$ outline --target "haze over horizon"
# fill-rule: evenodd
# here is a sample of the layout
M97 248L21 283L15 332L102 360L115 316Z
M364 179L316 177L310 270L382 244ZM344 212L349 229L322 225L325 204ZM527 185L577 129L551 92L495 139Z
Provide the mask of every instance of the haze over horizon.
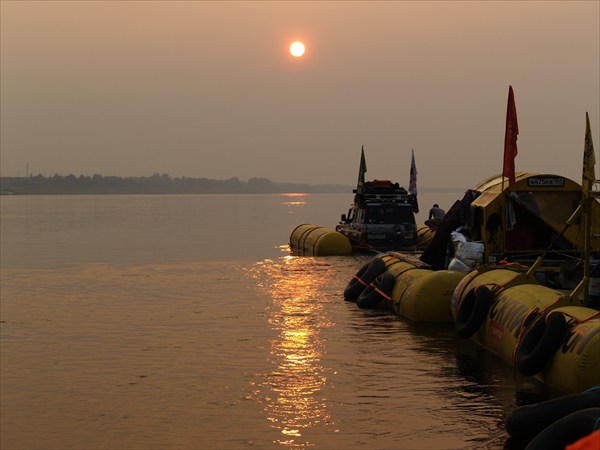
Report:
M588 111L597 155L600 138L600 2L409 2L59 2L1 1L0 6L1 109L0 176L31 174L99 174L125 177L167 173L173 177L224 179L267 178L276 182L354 185L363 144L365 149L369 179L391 179L408 186L411 150L415 151L419 189L447 186L468 187L501 172L508 87L514 87L519 128L516 171L562 174L580 183L586 115ZM296 59L287 49L295 39L304 42L307 53Z

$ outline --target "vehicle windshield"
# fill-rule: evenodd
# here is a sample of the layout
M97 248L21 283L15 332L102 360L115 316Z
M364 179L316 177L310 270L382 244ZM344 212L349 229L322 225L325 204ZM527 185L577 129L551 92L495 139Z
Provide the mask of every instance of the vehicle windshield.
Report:
M395 224L407 222L414 223L414 216L412 212L412 207L409 205L378 205L376 206L367 207L366 211L365 220L366 223L386 224Z

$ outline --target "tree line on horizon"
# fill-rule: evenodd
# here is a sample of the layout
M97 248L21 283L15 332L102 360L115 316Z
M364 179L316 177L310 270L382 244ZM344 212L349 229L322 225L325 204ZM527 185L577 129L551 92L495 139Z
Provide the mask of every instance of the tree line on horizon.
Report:
M243 181L236 177L222 180L203 178L173 177L167 174L155 173L151 176L131 177L105 176L97 174L90 176L61 175L57 174L52 176L34 175L27 177L0 177L0 192L5 195L16 194L21 195L32 194L158 194L213 193L227 193L231 194L282 193L298 192L309 193L350 193L353 187L333 184L305 184L274 182L266 178L251 178L247 181Z

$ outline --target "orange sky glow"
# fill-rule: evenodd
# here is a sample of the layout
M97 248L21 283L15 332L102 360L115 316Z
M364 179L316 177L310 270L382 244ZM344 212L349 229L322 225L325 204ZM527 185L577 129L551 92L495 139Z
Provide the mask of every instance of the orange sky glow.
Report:
M420 188L448 185L467 187L501 171L507 91L513 85L519 122L517 171L558 173L580 180L586 111L589 115L597 150L600 143L600 2L59 2L1 1L0 6L1 133L0 174L7 176L29 173L134 176L168 173L172 176L203 177L216 179L264 177L278 182L354 184L363 144L368 164L367 178L391 179L407 185L412 148L415 152ZM290 44L297 39L306 45L306 53L300 59L290 56Z

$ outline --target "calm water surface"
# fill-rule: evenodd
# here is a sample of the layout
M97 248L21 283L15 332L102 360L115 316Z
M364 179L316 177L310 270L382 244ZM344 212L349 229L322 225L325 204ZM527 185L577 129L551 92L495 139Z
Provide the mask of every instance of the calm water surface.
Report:
M1 449L218 449L312 447L316 448L473 449L517 449L519 445L508 441L503 425L505 415L519 404L552 396L540 386L517 383L509 366L471 342L456 338L450 325L415 324L384 312L362 311L341 297L348 280L369 257L300 258L287 255L287 242L292 229L303 222L333 227L351 202L351 195L322 195L43 196L1 198ZM461 193L421 194L421 206L437 202L447 210ZM426 211L419 214L419 224L425 220Z

